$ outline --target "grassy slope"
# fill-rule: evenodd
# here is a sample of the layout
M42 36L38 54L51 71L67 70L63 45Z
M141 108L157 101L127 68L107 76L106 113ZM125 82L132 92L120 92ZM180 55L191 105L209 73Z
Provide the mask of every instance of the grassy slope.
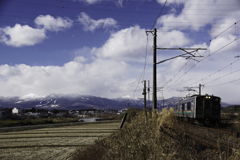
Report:
M209 148L200 144L199 144L191 139L187 138L184 131L179 131L177 128L177 123L172 109L168 110L163 110L162 114L153 113L148 115L149 120L147 124L145 124L145 120L143 112L141 113L133 119L132 119L131 123L127 123L124 128L113 134L107 138L96 142L96 144L88 147L84 150L80 150L76 152L75 157L72 158L72 160L83 159L87 160L104 159L125 159L123 160L132 159L144 160L147 159L205 159L218 159L225 154L215 149ZM226 159L238 159L239 157L234 155L234 152L233 155L229 155Z

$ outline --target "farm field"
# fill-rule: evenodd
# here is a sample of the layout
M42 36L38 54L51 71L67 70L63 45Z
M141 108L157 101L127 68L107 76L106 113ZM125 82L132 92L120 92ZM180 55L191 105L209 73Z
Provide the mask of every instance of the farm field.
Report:
M94 143L95 140L100 139L106 137L115 131L119 129L120 122L115 123L93 123L65 126L49 128L34 129L30 130L5 132L0 133L0 160L13 160L11 159L20 160L41 160L48 159L66 160L71 158L74 154L77 148L83 148Z

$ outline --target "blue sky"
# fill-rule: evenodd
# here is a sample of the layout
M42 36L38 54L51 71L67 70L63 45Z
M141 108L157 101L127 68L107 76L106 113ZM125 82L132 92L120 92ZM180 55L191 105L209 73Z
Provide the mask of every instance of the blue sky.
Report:
M165 98L176 96L185 96L189 92L178 92L185 87L197 87L199 83L204 84L203 93L218 95L225 101L231 103L239 103L238 92L240 83L238 70L240 66L235 56L239 55L239 36L240 4L239 0L231 0L227 1L221 0L168 0L159 18L157 17L166 0L148 1L130 1L121 0L117 1L103 0L1 0L0 5L0 74L1 96L23 96L30 93L43 96L53 93L72 94L70 93L86 94L110 98L128 96L132 98L141 98L143 84L137 82L147 79L152 83L152 34L146 35L145 31L152 29L153 23L157 20L155 26L158 32L157 43L158 47L175 47L190 48L202 47L208 49L195 54L205 57L188 60L181 57L158 65L158 87L164 87L163 93ZM158 62L165 59L184 53L181 51L158 51ZM146 61L144 76L140 77ZM157 97L162 98L160 92Z

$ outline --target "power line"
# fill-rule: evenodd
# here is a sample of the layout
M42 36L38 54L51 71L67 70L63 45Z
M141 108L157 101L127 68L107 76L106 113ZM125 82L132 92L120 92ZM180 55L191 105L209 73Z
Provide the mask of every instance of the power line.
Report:
M0 20L0 24L2 21L3 23L14 24L29 25L35 25L35 23L24 22L24 24L22 21L22 24L18 22L16 22L4 21ZM82 27L71 27L71 29L82 30ZM157 31L160 33L169 33L169 31ZM196 33L201 34L205 34L208 32L198 32L200 31L196 32ZM137 25L138 26L142 27L146 26L146 27L149 25ZM98 29L100 28L94 30L101 30L105 31L107 29ZM140 30L145 29L143 28L141 29L134 29L136 30ZM135 25L130 25L130 27L133 26L131 27L136 26L136 25Z
M152 30L155 25L156 22L162 12L164 8L166 3L167 3L167 0L166 0L164 4L157 17L151 29Z
M212 39L215 39L216 38L223 33L229 29L233 26L235 26L239 21L240 23L240 20L239 20L232 25L219 34ZM212 41L211 39L210 42Z
M228 82L216 85L208 86L204 86L207 87L215 87L228 84L235 82L240 80L240 78L229 82Z
M37 18L35 17L28 17L20 16L8 15L4 15L0 14L2 16L10 17L21 18L32 20L34 20ZM181 27L187 27L185 26L178 26L174 25L176 26L164 26L160 28L176 27L180 28ZM127 23L118 23L116 24L123 25L130 25ZM60 16L53 15L49 15L54 17L55 17L55 18ZM211 27L214 28L226 28L224 27ZM42 18L40 19L50 19L48 18L40 17ZM152 22L150 21L139 21L142 22ZM65 18L73 18L71 17L62 17ZM137 21L133 21L135 22L131 22L134 23L139 22ZM140 25L143 26L148 26L147 24L145 25ZM8 22L11 23L17 23L15 22ZM71 22L74 23L80 23L78 22ZM78 17L73 17L76 18ZM207 32L202 32L205 33ZM4 22L6 22L5 20Z
M225 75L213 80L206 83L203 85L206 85L213 82L225 77L231 75L232 74L240 71L240 69L239 69L235 71Z
M240 36L238 37L229 43L217 50L211 54L201 60L194 65L186 72L180 77L169 86L166 90L167 90L180 79L185 75L191 70L198 64L207 58L221 50L234 42L240 38Z
M3 10L1 11L10 12L19 13L28 14L35 15L39 16L39 14L43 14L44 13L29 12L17 11L7 10ZM153 22L149 20L149 21L138 20L134 19L135 20L131 19L119 19L116 21L130 21L145 22ZM191 24L202 23L210 23L206 21L201 21L195 22L191 21ZM174 21L176 22L163 22L166 23L182 23L186 24L186 22L178 22ZM78 18L78 16L71 17L73 16L67 16L70 18ZM3 16L12 16L14 15L4 15L0 14ZM15 17L21 17L23 16L13 16ZM55 13L53 16L57 16ZM26 18L31 18L29 17L28 17ZM229 24L227 23L226 23L224 24ZM217 24L216 22L215 25ZM178 27L177 25L176 27Z
M190 59L189 58L188 62L186 62L176 74L168 81L167 82L163 87L165 87L168 83L172 81L172 79L176 77L185 66L189 63ZM239 22L240 22L240 20L239 20L232 25L216 36L210 40L208 41L210 42L214 39L216 38L228 30ZM200 62L212 55L211 53L210 55L201 60ZM179 79L178 77L177 81L186 74L186 71L185 74L183 74ZM191 68L190 69L190 70L198 64L199 62L196 64ZM201 48L205 45L207 44L204 44L200 47L198 48ZM169 86L171 87L176 81L171 85Z
M195 82L190 85L191 86L194 84L198 83L203 80L207 78L212 76L222 70L230 66L240 60L240 59L238 59L233 62L224 67L213 73L203 78L202 79Z
M148 58L145 60L145 64L144 64L143 70L139 78L136 88L135 89L131 100L132 101L135 95L137 89L141 79L143 75L145 74L145 68L147 63L147 64ZM145 56L146 58L147 52ZM147 44L148 44L148 41L147 41ZM146 45L146 48L147 48L147 45ZM149 53L151 53L152 50ZM146 50L147 51L147 49ZM150 55L150 54L149 54ZM148 56L149 57L149 56Z
M131 0L126 1L128 2L143 3L154 3L155 5L155 2L153 1L141 1ZM225 4L214 4L214 6L232 6L237 7L236 5L229 5L229 2L227 5ZM68 3L77 3L75 2L71 2L60 0L50 0L52 1ZM192 3L188 4L184 4L187 5L208 5L209 7L209 4L204 4L200 3L202 4L197 3L193 4L195 3ZM164 3L157 3L161 5L162 4ZM114 6L112 5L107 5L110 6ZM99 4L95 4L93 5L97 5ZM119 1L114 1L117 2ZM114 2L113 0L112 2ZM106 5L105 3L104 5ZM126 6L125 4L124 6Z
M157 13L149 12L144 12L134 11L136 12L132 11L125 11L127 10L123 11L110 10L102 9L97 9L82 7L77 7L63 6L59 6L51 5L36 3L29 2L15 1L10 1L12 2L21 3L33 5L44 6L59 8L66 9L80 9L89 10L100 11L113 12L128 13L134 13L149 14L155 14ZM7 1L9 0L4 0Z
M28 4L33 5L43 6L54 7L65 9L77 9L92 10L99 11L114 12L129 13L134 13L149 14L157 14L153 12L144 12L134 11L136 12L132 11L125 11L127 10L123 11L110 10L102 9L96 9L83 7L79 7L63 6L49 5L45 4L35 3L29 2L15 1L11 0L11 2L20 3ZM183 15L189 15L196 16L194 15L203 16L207 15L210 16L222 16L226 14L214 14L210 13L212 14L180 14ZM6 0L4 1L8 1L10 0ZM159 15L161 14L160 12Z
M138 6L134 5L136 6L126 5L126 4L122 7L126 8L124 7L131 8L144 8L155 9L159 9L159 7L145 7L145 6L143 7L141 6L142 7ZM104 6L102 7L109 6L114 7L117 5L113 5L99 4L94 4L94 6ZM76 2L61 1L57 0L50 0L52 1L61 2L73 4L74 2L76 5ZM138 2L140 1L135 1Z

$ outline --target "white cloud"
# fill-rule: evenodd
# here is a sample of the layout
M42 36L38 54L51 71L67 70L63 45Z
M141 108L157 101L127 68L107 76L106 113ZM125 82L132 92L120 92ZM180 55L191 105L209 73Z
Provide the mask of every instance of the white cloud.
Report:
M66 63L63 67L57 66L30 66L22 64L14 66L4 65L0 65L0 85L3 86L0 91L0 95L17 95L21 96L25 95L29 93L34 93L38 95L42 96L53 93L72 93L89 94L98 96L109 97L116 97L122 95L118 93L124 92L127 93L124 86L129 85L129 77L128 64L122 61L98 59L93 62L89 64L83 64L79 62L73 61ZM133 88L126 88L131 90L133 90L134 86L130 86Z
M35 22L35 24L39 27L43 27L45 30L56 31L56 32L64 29L69 28L71 27L73 22L72 20L68 18L64 18L60 17L54 18L53 16L47 15L43 16L45 15L41 15L37 17L34 22Z
M188 0L170 0L172 1L168 1L168 5L175 4L173 3L179 4L183 4L184 6L180 14L172 13L161 16L158 20L158 25L162 27L166 30L179 29L177 30L191 29L197 31L209 24L213 25L214 24L221 19L225 17L229 17L228 14L230 14L234 12L239 10L239 8L234 8L230 10L226 7L229 5L229 1L215 0L194 0L196 1ZM234 5L239 6L239 1L237 0L231 0L231 5ZM164 0L158 0L158 2L162 3L166 1ZM221 7L221 10L225 9L224 12L220 12L219 7ZM239 18L239 13L238 16Z
M15 47L30 46L40 43L47 37L44 30L42 29L35 29L27 25L21 26L20 24L16 24L14 27L10 27L0 28L0 41L1 43L5 43L6 45Z
M215 52L221 48L223 47L224 48L219 51L220 52L224 52L228 51L230 54L234 52L238 47L239 49L239 43L240 45L239 41L233 41L238 37L231 35L225 35L227 36L222 36L215 39L211 41L210 48L209 46L210 53L214 53ZM230 44L228 48L223 46L227 46L225 45ZM230 45L231 41L232 42L236 42L231 44Z
M84 30L87 31L94 31L96 29L101 28L106 29L110 27L116 27L117 23L117 21L111 18L107 18L103 19L95 20L89 17L86 13L82 12L81 13L79 17L78 16L78 21L84 26Z
M96 55L97 57L102 58L107 58L122 59L128 61L134 60L135 61L144 57L146 52L146 48L147 38L145 31L145 29L142 29L138 26L133 26L135 27L130 27L111 34L110 38L107 41L102 47L98 48L93 48L92 53ZM182 32L173 30L174 31L168 32L164 32L158 33L158 37L165 37L163 38L158 38L158 46L161 47L169 47L184 46L190 43L190 39L183 33ZM152 44L152 37L153 36L149 35L149 41L150 47Z
M39 27L37 28L33 28L27 25L23 25L17 24L13 27L8 26L4 28L0 28L0 42L5 44L9 46L15 47L32 46L36 44L40 43L45 39L47 38L46 33L46 31L57 31L55 32L62 30L66 28L70 28L72 25L73 21L68 18L63 18L59 17L55 18L49 15L44 16L40 14L35 20L35 24Z
M81 63L85 62L87 59L82 56L77 56L79 57L75 57L74 60L75 61Z
M211 29L209 33L211 36L213 38L221 33L223 33L219 36L223 36L231 34L231 35L235 35L240 34L239 31L240 22L239 21L240 11L234 11L233 9L233 11L228 14L227 14L220 19L216 21L217 22L213 24ZM239 7L240 5L240 0L239 2ZM230 27L231 26L233 27Z

